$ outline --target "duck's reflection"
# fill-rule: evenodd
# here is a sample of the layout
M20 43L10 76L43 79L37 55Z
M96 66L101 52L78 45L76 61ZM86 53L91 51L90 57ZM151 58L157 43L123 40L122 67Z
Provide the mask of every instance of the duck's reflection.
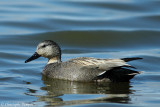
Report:
M38 100L40 101L44 101L49 105L65 105L84 104L93 103L108 102L123 103L127 103L130 101L129 94L130 94L134 91L129 89L131 87L129 83L114 83L108 82L98 83L92 82L94 83L76 82L68 81L56 79L47 78L44 76L42 76L42 79L45 85L45 87L40 88L47 91L47 95L45 96L40 96ZM102 95L102 97L87 99L86 101L86 98L79 100L73 99L75 100L67 100L63 99L63 95L78 94L86 95L86 96L90 94L90 95L94 94L92 95Z

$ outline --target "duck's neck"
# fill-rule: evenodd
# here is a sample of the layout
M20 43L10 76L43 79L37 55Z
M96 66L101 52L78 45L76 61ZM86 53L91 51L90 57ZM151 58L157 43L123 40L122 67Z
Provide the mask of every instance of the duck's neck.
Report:
M54 57L49 59L47 64L54 63L60 63L61 62L61 58L58 56L56 57Z

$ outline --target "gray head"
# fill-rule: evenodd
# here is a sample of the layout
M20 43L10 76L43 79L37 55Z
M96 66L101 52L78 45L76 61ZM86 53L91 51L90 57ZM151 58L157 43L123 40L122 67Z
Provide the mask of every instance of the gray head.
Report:
M39 58L40 56L50 59L56 57L58 57L61 61L61 50L57 43L51 40L46 40L42 41L42 42L38 44L36 51L30 58L25 61L25 63L26 63L35 59Z

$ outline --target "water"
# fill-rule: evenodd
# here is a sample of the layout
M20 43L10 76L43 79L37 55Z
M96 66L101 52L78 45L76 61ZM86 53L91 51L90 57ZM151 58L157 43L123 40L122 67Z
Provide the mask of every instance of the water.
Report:
M160 74L159 70L160 56L160 10L160 1L156 0L107 0L41 0L37 1L29 0L17 0L11 1L9 0L1 1L0 2L0 79L0 107L6 107L12 106L21 107L28 107L37 106L42 107L55 106L92 107L106 106L119 107L123 106L127 107L143 107L160 106ZM141 57L145 59L131 62L129 63L134 66L139 70L144 72L132 79L130 83L84 83L50 79L42 76L41 72L47 61L44 57L26 64L23 62L34 53L37 44L41 41L50 39L56 41L61 46L63 54L61 59L65 61L71 58L80 57L112 58L135 57Z

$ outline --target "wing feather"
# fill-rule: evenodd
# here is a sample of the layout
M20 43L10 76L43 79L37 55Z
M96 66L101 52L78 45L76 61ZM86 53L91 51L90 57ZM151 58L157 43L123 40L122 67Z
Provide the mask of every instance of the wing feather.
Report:
M103 70L104 71L109 70L115 67L126 66L131 66L127 64L126 63L124 60L118 59L101 59L95 58L81 57L82 58L78 58L71 60L75 63L80 64L85 67L89 67L98 68L99 70Z

